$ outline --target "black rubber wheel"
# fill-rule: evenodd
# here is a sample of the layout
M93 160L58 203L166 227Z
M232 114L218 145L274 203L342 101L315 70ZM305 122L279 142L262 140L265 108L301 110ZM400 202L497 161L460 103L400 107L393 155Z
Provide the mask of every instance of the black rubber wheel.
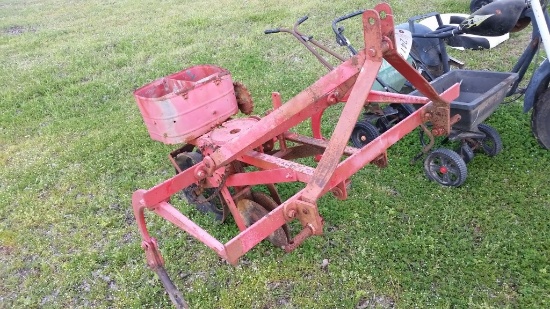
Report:
M480 131L486 135L486 137L480 140L483 152L487 155L491 157L495 156L501 152L503 148L503 144L500 136L496 129L488 125L484 124L479 124L478 127L479 131Z
M395 103L389 105L391 106L397 110L398 112L397 116L398 116L400 121L404 119L416 111L414 105L410 104L399 104Z
M357 148L361 148L369 143L380 135L378 129L371 123L364 120L360 120L362 121L357 122L352 132L350 139L353 145Z
M182 195L189 205L193 205L199 212L213 216L214 220L219 221L223 221L224 217L223 205L219 196L212 197L213 194L217 194L213 188L207 188L201 193L197 193L198 188L196 184L193 184L182 190ZM175 159L181 171L183 171L189 168L199 162L202 161L203 157L199 152L188 152L178 155Z
M550 88L543 93L535 103L533 109L531 117L531 126L533 134L538 142L542 147L546 149L550 149Z
M449 149L444 148L440 148L431 152L426 158L424 162L424 170L428 178L442 185L447 186L457 187L463 184L467 177L467 168L466 164L459 154Z
M467 165L474 157L474 152L467 142L462 142L460 146L456 152L457 152Z
M472 13L476 11L481 8L481 7L493 2L495 1L493 0L472 0L470 4L470 12Z

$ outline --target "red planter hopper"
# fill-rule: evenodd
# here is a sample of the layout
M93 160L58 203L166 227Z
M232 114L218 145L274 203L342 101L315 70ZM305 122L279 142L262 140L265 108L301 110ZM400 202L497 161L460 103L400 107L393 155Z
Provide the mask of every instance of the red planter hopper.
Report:
M237 113L238 108L231 76L227 70L213 65L197 65L154 81L138 89L134 93L135 98L150 136L154 140L169 144L185 143L195 139L207 132L233 115Z

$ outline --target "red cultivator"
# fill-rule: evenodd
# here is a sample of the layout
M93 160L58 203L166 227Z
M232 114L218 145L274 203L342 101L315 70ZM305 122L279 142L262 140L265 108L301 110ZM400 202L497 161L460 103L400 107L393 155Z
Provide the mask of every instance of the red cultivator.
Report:
M232 81L228 71L217 67L206 65L197 66L158 80L136 90L135 95L151 137L156 140L169 144L181 143L185 145L169 155L178 173L173 177L148 190L138 190L133 195L132 202L148 264L157 273L175 305L185 307L185 302L164 270L164 263L155 239L151 237L147 229L144 213L146 209L164 218L202 242L231 264L236 264L238 259L261 241L267 239L287 252L292 251L310 236L323 234L323 220L318 213L317 200L329 191L340 199L346 199L349 177L371 162L381 167L387 164L386 149L424 122L432 122L431 135L447 135L456 117L450 118L449 102L458 97L460 85L456 84L440 95L418 72L397 53L392 13L388 4L381 4L362 14L365 48L284 104L277 93L273 93L273 110L265 117L253 117L231 118L240 106L243 112L251 112L251 99L245 87ZM184 189L203 199L201 192L211 190L223 200L223 215L230 212L241 232L224 245L170 204L170 197ZM360 149L347 146L347 142L363 107L372 102L412 103L423 105L409 116ZM412 83L425 97L379 92L370 90L384 58ZM314 136L320 136L320 120L325 108L341 102L346 103L330 140L304 136L288 131L311 117ZM302 182L306 186L285 201L281 201L275 183ZM299 220L303 228L293 236L286 225L293 220ZM305 157L315 157L318 163L314 168L294 161ZM253 189L257 186L263 186L270 194Z

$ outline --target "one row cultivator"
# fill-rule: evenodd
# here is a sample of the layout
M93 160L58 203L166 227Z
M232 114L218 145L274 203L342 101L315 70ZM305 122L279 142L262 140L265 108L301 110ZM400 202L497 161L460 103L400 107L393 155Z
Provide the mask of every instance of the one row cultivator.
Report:
M135 96L151 138L166 144L184 144L181 148L170 153L169 157L177 172L174 176L147 190L138 190L133 194L132 203L148 264L158 275L174 304L179 307L188 306L165 271L163 259L156 241L148 232L145 216L145 210L155 213L188 233L215 251L218 256L235 265L243 255L265 238L290 253L310 236L323 234L323 220L319 214L317 200L329 191L338 199L346 199L350 177L370 162L382 167L387 164L386 149L426 121L432 123L429 130L424 126L426 134L436 136L447 135L458 117L450 117L449 102L458 97L461 85L455 84L439 95L422 77L419 72L397 53L392 12L390 6L384 3L362 13L365 47L357 53L284 104L277 92L272 94L273 110L264 117L251 116L233 117L240 109L243 114L250 114L253 101L243 84L233 82L228 71L212 65L195 66L152 82L135 91ZM356 148L346 145L365 104L390 103L417 104L419 109L361 148ZM189 202L198 208L213 210L221 218L231 214L240 232L226 243L220 242L170 203L170 197L183 191ZM412 96L371 90L384 58L425 96ZM345 103L338 121L329 140L320 138L320 119L325 109L339 103ZM281 200L276 183L300 182L306 185L287 200ZM294 127L311 118L313 138L289 131ZM297 219L301 225L301 230L292 233L286 224ZM308 157L315 157L316 166L308 166L295 160ZM221 198L222 207L215 207L210 199L214 196Z

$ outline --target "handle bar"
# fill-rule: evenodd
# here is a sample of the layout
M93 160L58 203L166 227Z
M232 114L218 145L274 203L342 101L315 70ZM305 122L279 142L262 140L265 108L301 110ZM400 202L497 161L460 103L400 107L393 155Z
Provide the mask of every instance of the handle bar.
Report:
M463 34L462 30L455 26L447 25L439 28L433 31L427 33L421 34L423 33L412 33L412 36L416 38L434 38L443 39L451 37L456 35Z
M327 47L318 42L319 41L314 40L312 36L307 36L303 34L298 30L298 26L307 20L308 16L307 15L298 19L294 25L293 29L283 28L270 29L264 30L264 34L271 34L275 33L284 32L288 33L292 35L312 53L318 60L321 64L325 66L328 70L332 70L335 68L331 64L318 53L310 44L311 44L329 54L341 61L345 61L345 59Z
M304 16L299 19L298 20L295 25L295 27L301 24L307 20L308 18L307 14L306 16Z
M338 23L362 14L365 10L359 10L354 12L353 12L343 16L336 18L332 23L332 29L335 34L336 38L336 42L341 46L343 46L347 47L351 54L356 56L357 52L354 47L350 44L349 40L345 37L343 33L344 31L344 26L340 27L337 25Z
M264 30L264 34L270 34L282 32L286 32L293 33L290 30L282 28L277 28L273 29L268 29ZM294 28L294 32L297 32L297 27L307 20L308 18L308 16L307 15L298 19L293 28Z
M279 33L280 31L281 30L277 28L275 29L268 29L264 30L264 33L267 34Z

